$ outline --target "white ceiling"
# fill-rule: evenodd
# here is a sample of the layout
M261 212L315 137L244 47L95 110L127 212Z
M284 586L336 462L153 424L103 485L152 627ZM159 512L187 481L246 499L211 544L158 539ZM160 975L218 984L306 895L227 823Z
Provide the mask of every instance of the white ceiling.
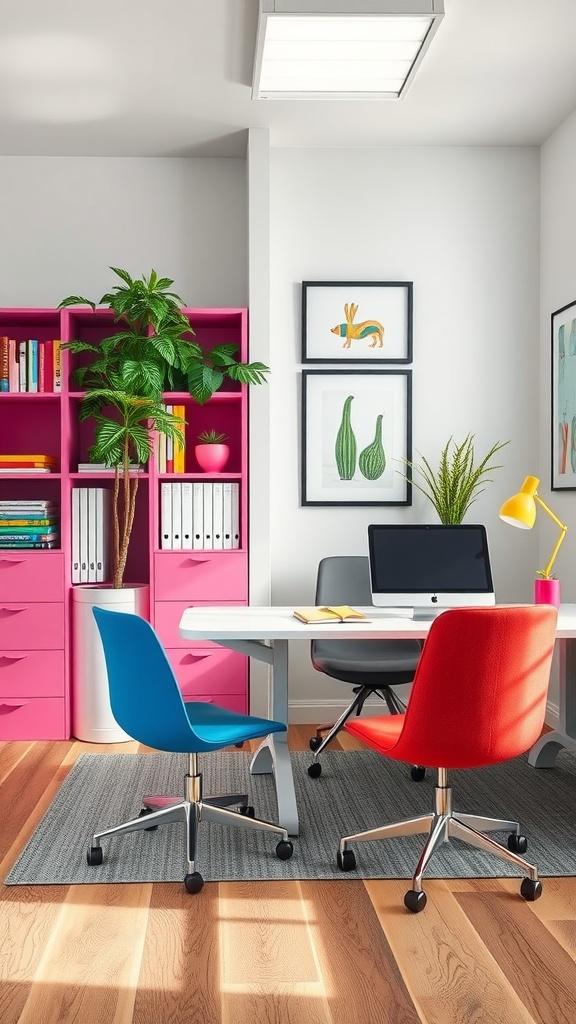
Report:
M268 127L273 147L419 145L539 145L576 107L576 0L445 0L445 17L406 98L400 101L252 101L251 78L258 4L256 0L0 0L0 155L245 156L247 127Z

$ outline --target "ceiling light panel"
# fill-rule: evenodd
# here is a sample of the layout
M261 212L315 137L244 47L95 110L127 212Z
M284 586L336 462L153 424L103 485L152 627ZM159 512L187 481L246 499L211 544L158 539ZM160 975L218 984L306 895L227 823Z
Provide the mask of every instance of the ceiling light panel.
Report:
M398 98L403 95L419 64L443 13L443 7L439 0L419 0L418 8L434 7L431 12L406 15L397 13L358 14L358 2L350 14L342 14L343 0L332 0L339 13L282 13L278 11L280 3L268 0L261 5L255 63L253 98L306 99L351 98ZM370 6L390 8L390 3L373 1ZM314 7L330 5L329 0L318 0ZM403 6L397 1L396 8Z

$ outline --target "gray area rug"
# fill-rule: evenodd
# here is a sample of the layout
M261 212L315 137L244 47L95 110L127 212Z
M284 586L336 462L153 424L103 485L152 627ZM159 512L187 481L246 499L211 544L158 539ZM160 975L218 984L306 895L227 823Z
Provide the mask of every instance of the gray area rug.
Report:
M275 836L201 822L196 866L207 881L355 878L411 878L423 844L423 837L409 837L355 845L358 869L345 874L336 867L336 853L340 837L432 810L435 773L430 770L422 783L411 782L408 766L384 759L372 751L325 752L321 778L312 780L306 772L312 756L305 752L291 753L302 829L290 861L281 862L275 855ZM141 795L180 794L187 761L182 755L158 754L81 754L6 880L8 885L181 881L186 871L183 822L103 840L104 864L89 868L85 856L93 832L138 815ZM524 758L490 768L451 772L455 810L519 820L529 840L528 854L543 875L576 875L576 759L564 751L553 769L532 769ZM247 792L258 817L276 821L276 803L272 776L249 776L249 753L219 752L200 756L205 792ZM454 840L434 856L426 877L522 876L513 866ZM495 833L494 838L505 842L507 836Z

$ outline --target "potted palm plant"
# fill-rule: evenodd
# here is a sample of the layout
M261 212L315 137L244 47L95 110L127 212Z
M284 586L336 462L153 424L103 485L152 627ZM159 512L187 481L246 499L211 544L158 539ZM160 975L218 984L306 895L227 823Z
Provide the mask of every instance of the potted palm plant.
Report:
M221 385L225 377L246 384L264 383L268 368L260 363L241 363L236 360L237 345L222 343L205 352L196 342L188 319L181 311L182 299L171 290L173 280L159 277L153 269L149 275L134 280L127 271L111 267L121 282L96 303L75 294L62 300L58 308L83 305L108 309L114 314L114 331L96 345L83 340L72 340L61 346L88 363L75 369L73 377L84 394L79 411L80 420L95 420L94 444L89 448L89 458L114 470L112 501L112 583L73 587L74 675L79 687L74 697L74 734L82 740L110 742L129 738L117 727L110 709L105 663L92 612L95 605L149 615L149 585L128 585L124 579L135 517L139 478L130 463L146 463L151 455L154 434L163 434L184 445L183 420L165 410L162 391L184 389L202 406Z

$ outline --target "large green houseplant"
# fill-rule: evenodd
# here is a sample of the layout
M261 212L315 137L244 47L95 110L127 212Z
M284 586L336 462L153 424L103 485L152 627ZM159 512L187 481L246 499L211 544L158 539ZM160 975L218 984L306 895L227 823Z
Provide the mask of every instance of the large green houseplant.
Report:
M492 457L509 442L496 442L480 460L476 459L474 434L468 434L462 443L457 444L451 436L442 451L437 468L434 468L427 458L418 452L420 462L406 460L406 464L418 475L418 479L412 477L412 484L425 495L433 505L443 525L461 525L468 509L484 489L483 484L490 480L488 474L494 470L502 467L491 463Z
M183 442L182 420L167 412L163 404L163 390L186 389L199 404L204 404L221 385L225 377L247 384L264 383L268 367L261 363L241 363L236 360L237 345L224 342L205 352L193 339L194 331L181 309L184 301L171 290L173 280L158 276L154 270L147 276L135 279L125 270L110 267L123 283L115 286L96 303L75 294L60 301L59 308L86 304L94 310L100 307L113 311L115 330L96 345L83 341L71 341L62 347L77 355L93 354L92 361L74 370L74 379L85 393L80 410L80 419L94 419L96 423L94 443L89 450L89 458L115 469L113 496L113 518L112 587L122 588L134 518L139 474L130 471L130 461L146 462L151 454L154 431Z

